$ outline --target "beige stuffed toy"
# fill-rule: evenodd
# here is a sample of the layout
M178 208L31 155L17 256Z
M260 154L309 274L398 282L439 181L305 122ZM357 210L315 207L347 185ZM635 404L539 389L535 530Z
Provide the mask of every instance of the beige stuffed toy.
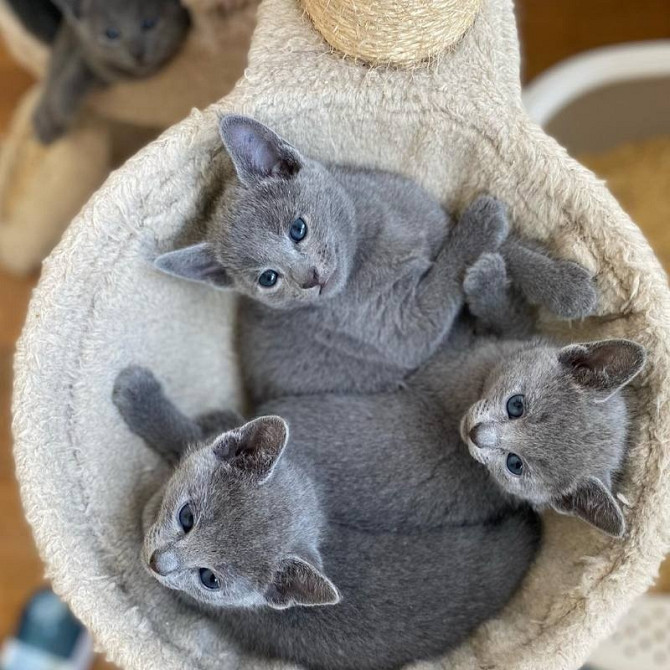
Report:
M192 29L180 52L167 66L151 78L125 82L91 95L75 126L61 139L45 147L35 139L31 119L39 94L39 83L23 97L0 148L0 266L19 275L34 271L59 240L63 231L90 196L103 182L110 171L164 129L186 116L193 107L203 108L228 93L244 71L250 39L255 24L256 0L184 0L192 15ZM15 59L39 80L44 75L49 59L49 49L25 30L4 0L0 0L0 32Z

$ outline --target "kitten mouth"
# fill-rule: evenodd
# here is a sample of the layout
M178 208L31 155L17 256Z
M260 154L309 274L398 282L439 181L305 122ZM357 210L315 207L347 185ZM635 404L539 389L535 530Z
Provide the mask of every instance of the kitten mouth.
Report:
M337 286L338 272L337 268L335 268L328 278L320 285L319 295L326 297L331 294Z

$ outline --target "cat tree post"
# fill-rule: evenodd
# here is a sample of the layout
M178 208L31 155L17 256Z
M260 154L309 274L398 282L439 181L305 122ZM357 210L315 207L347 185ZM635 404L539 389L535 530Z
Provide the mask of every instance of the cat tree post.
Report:
M385 0L365 0L354 2L347 0L303 0L303 4L315 27L329 44L346 55L373 64L411 65L434 56L458 42L476 19L482 0L403 0L392 2Z

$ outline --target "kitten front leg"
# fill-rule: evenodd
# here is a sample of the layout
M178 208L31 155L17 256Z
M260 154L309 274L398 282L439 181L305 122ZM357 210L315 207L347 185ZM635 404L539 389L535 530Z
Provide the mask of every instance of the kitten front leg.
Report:
M507 237L508 225L505 207L501 202L491 197L484 196L476 199L463 213L458 223L453 227L432 266L403 302L405 306L409 305L410 309L403 313L400 322L402 326L398 331L399 337L412 343L411 351L407 351L403 364L413 367L418 366L434 352L448 334L464 303L464 292L462 284L466 270L484 253L496 251Z
M597 305L597 292L591 275L585 268L574 262L562 259L553 259L547 254L511 236L500 248L505 259L510 277L513 283L531 304L544 306L555 315L568 319L583 318L592 314Z
M130 366L125 368L118 374L113 387L112 400L131 431L143 439L149 447L172 463L176 463L188 446L204 439L207 421L203 421L204 427L182 414L174 404L166 397L160 384L151 371L139 366Z
M60 33L53 50L49 71L46 78L44 91L32 118L37 138L44 144L49 144L63 135L71 124L85 96L96 86L103 84L86 64L68 26L64 26Z

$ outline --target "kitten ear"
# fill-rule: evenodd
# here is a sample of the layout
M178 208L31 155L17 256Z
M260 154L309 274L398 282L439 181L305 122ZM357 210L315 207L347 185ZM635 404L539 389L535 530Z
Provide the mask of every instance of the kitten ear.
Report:
M154 267L167 274L188 280L207 284L219 289L227 289L232 287L232 281L224 268L215 257L213 246L209 243L204 242L160 255L154 261Z
M252 476L255 482L261 484L269 478L285 447L288 440L288 426L284 420L277 416L264 416L251 421L237 429L224 433L216 439L213 445L214 452L217 457L227 462L233 467L243 471Z
M341 598L339 591L330 580L311 564L296 557L289 557L283 561L272 582L265 594L266 603L274 609L282 610L296 605L305 606L313 606L334 605L340 602Z
M561 349L558 356L561 364L568 368L575 381L582 386L598 391L606 392L607 396L601 400L604 401L632 380L642 369L645 363L646 355L645 349L640 345L632 341L623 339L612 339L567 346Z
M602 531L614 537L622 537L625 531L625 521L621 509L609 489L598 478L590 477L579 484L578 488L573 492L559 499L552 501L552 507L560 513L577 516Z
M236 115L226 115L220 121L219 130L224 145L233 163L240 181L247 183L273 176L288 179L294 176L302 167L302 161L299 153L293 147L264 125L247 117Z

